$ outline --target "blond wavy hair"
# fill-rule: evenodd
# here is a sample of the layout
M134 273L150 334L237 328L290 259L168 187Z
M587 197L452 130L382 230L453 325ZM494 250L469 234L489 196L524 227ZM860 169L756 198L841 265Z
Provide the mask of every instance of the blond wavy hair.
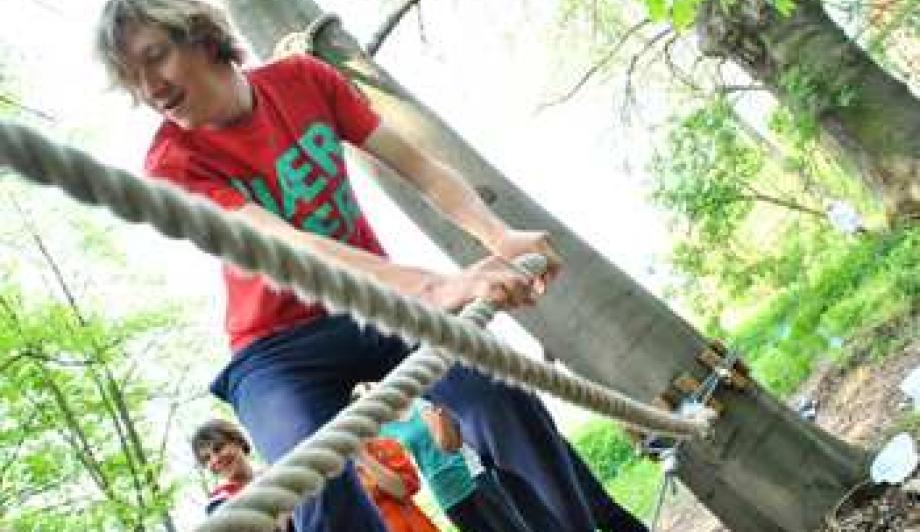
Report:
M95 53L105 67L113 84L130 90L135 84L132 71L126 59L124 50L126 34L133 27L146 25L162 28L177 45L191 44L213 46L217 53L216 59L221 62L242 64L244 56L244 50L234 32L224 10L209 2L202 0L108 0L103 8L96 30L95 41Z

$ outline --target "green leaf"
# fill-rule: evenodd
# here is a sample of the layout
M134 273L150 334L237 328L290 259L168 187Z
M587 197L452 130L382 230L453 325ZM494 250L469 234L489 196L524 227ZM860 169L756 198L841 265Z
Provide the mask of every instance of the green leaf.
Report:
M657 21L662 21L666 19L668 14L667 11L667 5L666 0L646 0L646 6L647 4L650 19Z
M700 2L700 0L674 0L671 10L671 20L675 27L679 29L685 29L691 26L695 20Z
M785 16L789 16L794 10L796 6L795 0L773 0L774 7L781 15Z

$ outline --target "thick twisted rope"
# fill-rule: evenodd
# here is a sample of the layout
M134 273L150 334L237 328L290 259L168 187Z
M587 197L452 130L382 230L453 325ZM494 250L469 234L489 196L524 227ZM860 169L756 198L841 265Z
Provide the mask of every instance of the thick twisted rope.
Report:
M279 57L292 53L305 52L310 54L314 54L317 35L329 24L341 22L339 16L333 13L324 12L315 19L302 31L289 33L280 39L276 44L273 51L273 57Z
M187 239L207 253L224 258L247 270L266 274L279 284L295 291L304 299L320 299L328 308L347 311L361 321L369 321L382 329L454 354L463 362L510 381L538 388L598 413L618 419L639 430L684 438L703 434L709 426L705 420L681 418L643 404L586 380L567 375L546 364L529 358L464 320L433 309L382 286L363 276L328 263L305 250L297 249L278 239L261 235L253 228L228 216L209 203L192 199L178 189L140 179L128 172L103 165L78 150L53 143L26 127L0 121L0 166L8 166L32 182L59 187L75 199L93 205L104 205L126 221L149 223L166 236ZM309 491L312 484L294 476L286 465L277 472L269 472L265 477L295 485L301 494ZM368 427L355 422L352 428L363 435ZM278 491L278 499L285 499L284 507L291 499ZM329 456L328 451L315 451L316 456Z

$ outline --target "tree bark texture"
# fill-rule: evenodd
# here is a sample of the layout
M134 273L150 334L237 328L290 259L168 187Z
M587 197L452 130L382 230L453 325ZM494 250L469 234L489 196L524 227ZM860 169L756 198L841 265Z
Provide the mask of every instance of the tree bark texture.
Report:
M920 102L905 85L878 65L836 25L818 0L799 0L794 11L788 16L781 15L767 0L747 0L736 2L709 0L701 8L697 28L703 53L729 58L770 89L778 99L815 115L823 142L855 164L866 185L883 202L891 221L920 220ZM788 81L791 74L812 87L803 91L801 83L794 89Z

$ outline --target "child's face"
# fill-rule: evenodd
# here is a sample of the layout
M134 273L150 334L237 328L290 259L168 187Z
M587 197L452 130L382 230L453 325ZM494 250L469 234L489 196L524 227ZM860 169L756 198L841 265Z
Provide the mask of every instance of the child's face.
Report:
M126 30L123 50L129 73L129 89L145 104L165 118L186 129L209 125L221 111L216 105L221 101L220 95L226 92L226 76L220 76L221 69L228 66L215 60L216 52L210 54L206 46L198 44L177 44L162 27L150 25L133 25Z
M242 447L238 444L233 442L222 442L214 445L209 449L204 449L200 451L199 460L212 473L224 479L228 479L245 475L249 468L248 458Z

